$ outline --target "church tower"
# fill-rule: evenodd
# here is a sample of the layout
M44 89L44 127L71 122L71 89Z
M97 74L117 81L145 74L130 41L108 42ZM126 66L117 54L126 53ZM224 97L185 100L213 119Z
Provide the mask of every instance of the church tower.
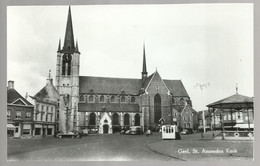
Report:
M64 132L64 133L77 130L78 122L78 111L77 109L79 97L79 75L80 53L78 50L78 42L75 46L74 39L72 21L71 12L71 8L69 7L64 42L62 49L61 48L61 40L59 40L59 44L57 53L56 76L56 89L58 90L60 97L59 105L60 109L59 116L59 127L60 131Z

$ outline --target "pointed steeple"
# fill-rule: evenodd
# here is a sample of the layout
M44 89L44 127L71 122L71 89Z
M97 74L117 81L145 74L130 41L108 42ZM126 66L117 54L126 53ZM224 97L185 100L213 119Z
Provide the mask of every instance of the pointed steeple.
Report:
M76 46L75 51L78 52L79 52L78 49L78 41L76 41Z
M58 52L61 51L61 39L59 39L59 40L58 51L57 49Z
M236 82L236 94L238 94L238 84Z
M148 75L146 67L146 59L145 48L145 44L143 44L143 67L141 75L142 73L142 78L143 82L147 77L147 73Z
M73 31L72 20L71 13L71 9L69 5L69 8L67 22L65 35L63 49L61 50L66 51L75 51L74 38Z

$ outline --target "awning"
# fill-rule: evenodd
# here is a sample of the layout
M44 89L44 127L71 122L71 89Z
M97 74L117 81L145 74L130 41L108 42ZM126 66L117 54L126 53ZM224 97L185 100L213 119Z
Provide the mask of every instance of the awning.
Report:
M249 127L249 125L247 124L237 124L233 127L238 128L248 129ZM254 128L254 124L250 124L250 128Z
M7 124L7 129L15 129L16 127L12 124Z

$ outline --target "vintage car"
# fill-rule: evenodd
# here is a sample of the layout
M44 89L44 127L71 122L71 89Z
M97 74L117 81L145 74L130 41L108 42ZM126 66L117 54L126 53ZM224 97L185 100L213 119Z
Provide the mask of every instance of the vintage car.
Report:
M132 126L131 125L129 134L132 135L142 135L143 133L142 127L140 126Z
M78 132L71 132L63 133L59 132L61 133L57 133L56 137L59 138L81 138L81 134Z

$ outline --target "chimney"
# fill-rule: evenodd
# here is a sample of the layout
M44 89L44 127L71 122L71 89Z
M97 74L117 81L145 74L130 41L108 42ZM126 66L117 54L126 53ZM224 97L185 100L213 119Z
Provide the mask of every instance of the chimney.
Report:
M14 81L10 81L12 80L8 81L8 91L10 89L14 89Z

